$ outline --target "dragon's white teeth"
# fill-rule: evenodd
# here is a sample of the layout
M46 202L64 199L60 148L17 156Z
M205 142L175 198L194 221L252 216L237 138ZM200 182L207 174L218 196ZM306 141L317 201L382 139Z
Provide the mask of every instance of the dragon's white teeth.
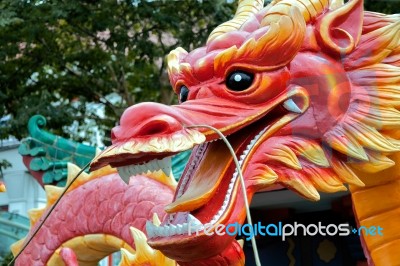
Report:
M146 166L148 165L137 165L137 167L138 171L139 169L138 174L142 174L147 172L147 167Z
M155 236L155 232L156 228L155 230L156 227L152 222L148 221L146 223L146 228L147 236L150 238Z
M148 162L144 164L136 165L131 165L119 167L117 168L119 173L119 174L125 183L128 184L129 182L130 177L135 176L141 174L147 174L161 170L168 176L172 176L171 157L167 157L160 160L156 160L156 159Z
M289 111L296 113L302 113L302 111L292 99L287 99L289 100L286 100L283 104L284 107Z
M132 175L136 175L140 173L141 172L141 168L137 165L132 165L127 167L129 170L131 174Z
M170 176L172 172L171 161L171 157L165 157L167 158L163 158L163 159L158 161L158 164L165 174L165 175Z
M126 167L118 167L117 169L120 176L123 181L127 184L129 184L129 181L131 176Z
M188 223L179 224L175 225L169 224L161 226L157 226L152 223L153 222L147 221L146 224L146 230L148 238L159 237L165 237L177 235L188 234L188 230L189 228ZM200 227L191 225L190 230L194 232Z
M188 230L188 224L187 223L183 223L182 225L181 234L185 234ZM179 226L178 224L177 226Z
M184 229L182 224L178 224L177 226L176 224L176 234L182 234L185 232L183 231ZM187 231L187 228L186 229Z
M191 226L195 227L204 225L197 219L197 218L190 214L188 216L188 222Z
M177 233L177 226L173 225L170 225L170 230L169 231L170 235L176 235Z

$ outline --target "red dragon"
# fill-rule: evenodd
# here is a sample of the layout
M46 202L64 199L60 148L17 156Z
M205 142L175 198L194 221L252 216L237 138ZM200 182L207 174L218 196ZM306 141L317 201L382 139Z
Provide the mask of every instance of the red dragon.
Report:
M130 183L126 190L143 178L141 173L150 173L161 168L168 174L168 166L154 164L179 152L195 147L178 184L172 202L164 207L167 214L161 225L147 223L146 230L149 245L182 265L244 265L244 254L234 236L224 235L189 234L188 223L194 224L201 229L204 224L218 224L243 223L246 217L244 197L251 201L255 192L287 188L312 201L320 200L318 191L331 193L347 189L344 183L349 184L358 225L369 226L378 224L386 230L383 237L362 236L364 251L371 265L396 265L400 260L400 168L400 111L400 16L365 12L362 0L351 0L344 4L342 0L275 0L264 7L264 0L242 0L234 18L216 28L211 34L206 45L189 53L180 47L168 55L168 69L171 85L179 97L180 105L168 106L156 103L141 103L127 109L112 132L113 144L94 159L90 169L99 171L108 165L117 168L120 176ZM244 176L247 193L243 194L233 159L224 143L214 131L198 125L214 126L227 137L237 156ZM34 248L57 232L51 230L55 225L48 222L46 234L35 239L17 261L21 265L26 265L23 259L34 253ZM122 220L121 224L116 223L119 232L112 231L112 225L100 226L96 229L106 228L108 233L131 244L133 237L124 235L129 221ZM99 190L105 187L111 190L124 183L102 182L100 178L93 180ZM36 265L44 265L53 251L69 238L65 236L53 246L48 248L47 256ZM92 201L90 208L104 210L104 216L114 207L102 208L100 201ZM77 223L68 237L87 235ZM56 216L60 216L63 208L76 208L64 198ZM68 228L68 221L81 219L78 213L74 211L75 216L62 219ZM128 193L113 204L132 202ZM74 246L62 249L64 254L73 254ZM82 227L90 231L89 221L81 220ZM97 211L97 220L96 225L103 222L102 213ZM143 230L144 222L134 225ZM157 191L152 190L153 196L157 200ZM78 254L78 260L82 262L85 258ZM164 198L159 204L167 204ZM91 193L94 198L101 194Z

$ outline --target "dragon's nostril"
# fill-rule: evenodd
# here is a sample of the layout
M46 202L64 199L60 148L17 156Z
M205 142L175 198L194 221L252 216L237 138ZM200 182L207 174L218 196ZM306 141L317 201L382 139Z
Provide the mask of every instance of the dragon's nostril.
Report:
M139 132L139 135L142 136L153 135L166 133L169 131L169 127L168 123L163 122L159 121L154 121L157 123L153 123L145 125Z
M167 134L175 132L181 129L182 129L182 125L175 119L172 117L165 115L162 115L151 118L143 123L139 131L138 132L137 136L147 136L156 135Z

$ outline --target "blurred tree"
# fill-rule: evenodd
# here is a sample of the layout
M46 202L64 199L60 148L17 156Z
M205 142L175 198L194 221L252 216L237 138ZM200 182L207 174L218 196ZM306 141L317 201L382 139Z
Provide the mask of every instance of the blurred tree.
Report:
M171 104L176 98L171 90L165 68L165 55L178 46L190 50L204 43L210 31L217 25L229 19L234 12L235 5L234 1L219 0L199 1L190 0L174 1L106 0L102 1L82 0L63 1L59 0L1 0L0 5L0 83L0 118L10 113L13 118L1 129L0 138L10 134L20 138L25 136L28 118L38 113L45 116L49 123L48 127L58 134L80 141L85 140L93 143L93 136L99 130L109 136L109 131L115 124L126 107L142 101L155 101ZM101 128L94 130L96 124Z
M369 10L382 13L391 14L400 13L400 0L364 0L366 9Z

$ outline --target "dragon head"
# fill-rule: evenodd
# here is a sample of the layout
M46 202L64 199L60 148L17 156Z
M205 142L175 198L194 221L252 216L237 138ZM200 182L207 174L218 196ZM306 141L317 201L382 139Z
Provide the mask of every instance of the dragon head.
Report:
M342 183L363 187L363 183L357 176L357 171L378 172L395 164L387 156L400 150L395 130L400 127L400 113L396 108L400 106L399 90L400 74L400 21L398 16L363 12L363 0L350 0L345 4L339 0L274 0L264 8L264 0L242 0L239 4L235 17L217 28L211 33L206 45L189 53L180 47L168 55L168 70L171 83L180 100L180 105L170 106L154 103L141 103L128 108L121 117L120 124L112 130L113 144L94 160L91 167L95 169L109 164L118 168L121 177L127 180L133 176L162 168L167 175L171 173L168 157L182 151L193 148L192 154L178 184L173 202L164 208L170 215L159 227L148 226L149 244L182 264L191 261L217 260L222 256L240 259L241 255L233 236L209 236L200 230L197 234L190 234L189 223L200 227L205 224L218 224L241 223L245 220L244 194L240 187L237 173L231 154L216 132L196 125L208 125L216 128L228 138L238 158L244 177L249 201L255 192L287 188L310 200L319 200L319 192L334 192L347 189Z

